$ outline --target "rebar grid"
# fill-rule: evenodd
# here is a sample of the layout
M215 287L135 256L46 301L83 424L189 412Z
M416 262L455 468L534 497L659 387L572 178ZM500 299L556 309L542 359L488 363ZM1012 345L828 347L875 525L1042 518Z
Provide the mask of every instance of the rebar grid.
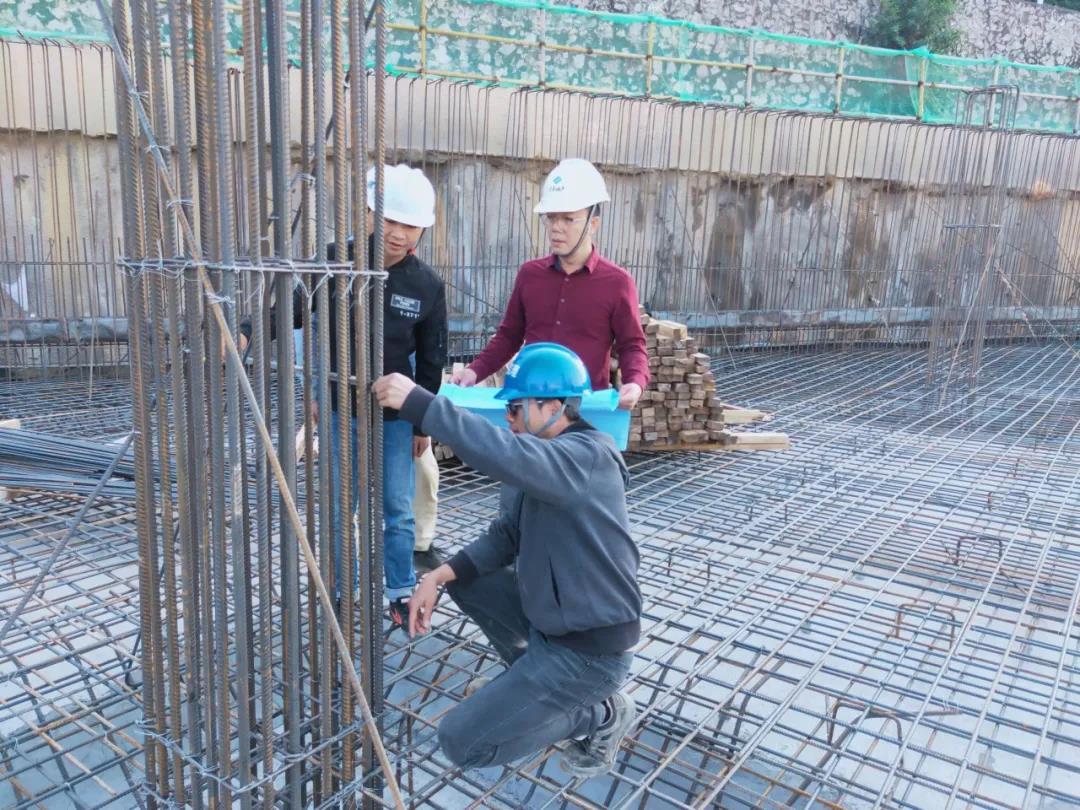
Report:
M133 806L142 740L137 728L141 710L134 691L141 678L133 653L138 637L137 551L131 505L101 499L84 518L82 532L18 616L14 630L3 640L0 668L0 716L3 780L10 791L0 802L60 805L66 797L69 806ZM5 620L9 618L80 507L82 498L28 493L0 505L4 573L0 601Z
M926 378L926 355L917 351L738 355L716 365L719 390L775 413L774 425L792 434L794 449L782 454L644 454L632 456L631 522L642 553L645 628L630 687L643 717L610 776L574 784L549 751L510 770L450 771L437 749L433 727L476 674L495 675L501 667L481 635L444 600L431 635L411 641L396 633L387 640L385 735L403 792L411 806L558 807L1060 807L1078 802L1080 666L1074 617L1080 604L1080 408L1076 349L1059 344L988 347L978 385L965 402L940 408ZM134 564L131 504L102 506L47 587L78 594L66 601L38 599L10 643L20 656L19 678L34 685L0 717L21 730L4 763L27 792L11 799L20 808L59 794L68 778L87 806L106 806L107 793L75 763L90 757L106 771L129 761L132 781L139 780L139 734L105 731L138 715L138 667L128 673L137 625L136 588L125 575ZM452 463L443 469L439 544L451 548L467 542L497 509L497 485ZM79 499L57 514L55 496L24 496L3 507L56 532ZM25 583L50 546L34 539L0 563ZM49 722L63 754L56 756L37 732ZM121 797L130 797L126 781L98 776ZM275 706L280 706L288 686L275 680ZM315 804L328 807L344 794L336 793ZM58 757L69 772L58 778Z
M91 220L89 238L112 269L132 328L108 333L130 347L131 387L87 383L101 409L43 385L11 386L10 410L58 433L133 434L136 489L107 488L89 505L81 493L16 495L1 508L16 528L1 552L6 668L0 715L12 803L22 808L64 797L76 806L391 806L399 786L412 806L811 807L1047 806L1076 801L1076 662L1070 655L1078 597L1076 353L1061 330L1080 322L1074 240L1077 139L1026 134L964 133L927 127L383 77L387 22L383 4L307 1L298 66L288 64L283 0L243 3L244 70L228 62L221 0L118 0L111 9L122 222ZM506 771L455 773L436 750L434 725L475 675L499 670L483 639L445 604L435 634L409 643L381 628L381 421L365 390L382 365L382 161L418 162L440 190L440 225L420 250L449 279L462 354L492 326L520 258L540 251L531 198L546 158L587 149L609 175L616 202L605 213L604 250L634 271L649 308L687 319L706 344L728 350L715 361L724 397L775 410L797 449L781 456L633 456L632 523L641 548L647 624L631 686L643 718L610 777L571 783L550 751ZM932 343L938 262L980 247L959 233L948 252L931 247L959 193L972 210L990 202L1002 221L993 293L979 297L977 352L990 337L1029 342L986 349L961 398L935 398L925 385L931 361L896 347ZM337 412L358 411L360 587L354 595L334 563L334 503L351 538L350 445L329 431L330 376L338 380ZM95 342L108 314L68 327L71 295L52 319L6 315L8 352L21 372L88 327ZM460 468L447 470L442 518L447 545L458 547L494 514L495 486ZM18 206L6 272L100 269L85 252L48 259L40 241L23 243L30 219ZM1021 157L983 182L952 171L951 158L987 155L1002 136ZM294 377L292 287L300 282L305 369ZM363 182L369 158L375 166L374 250L367 256ZM34 165L35 204L57 200L58 178ZM810 343L808 356L738 353L733 347ZM344 67L372 50L377 70L346 82ZM237 348L237 323L253 322L245 357ZM297 465L293 434L303 425L307 462ZM122 416L111 403L120 390L134 403ZM293 114L291 77L299 78L300 120ZM338 313L336 335L312 310ZM334 459L345 467L337 494L330 484ZM356 235L356 259L344 261L348 236ZM385 739L394 767L380 767ZM898 209L876 225L878 206Z
M517 772L494 773L471 793L441 773L427 728L477 671L498 669L475 635L458 636L458 619L447 615L444 637L403 646L396 704L407 719L399 739L413 740L413 761L424 763L417 789L437 803L445 788L463 792L483 806L507 806L530 791L536 806L573 806L583 801L605 806L848 806L848 802L894 807L1050 807L1075 801L1078 664L1070 652L1073 614L1080 596L1080 502L1077 498L1078 408L1076 351L1061 347L994 351L977 398L961 413L943 413L916 378L926 372L923 357L883 352L855 363L842 355L764 360L724 374L717 384L779 412L778 419L798 443L791 454L751 457L641 457L633 467L632 520L642 547L648 626L631 688L646 718L608 785L569 786L553 759L542 757ZM1002 424L997 402L1007 392L1017 396ZM465 536L478 519L470 501L461 528ZM430 655L443 644L449 648L433 674Z

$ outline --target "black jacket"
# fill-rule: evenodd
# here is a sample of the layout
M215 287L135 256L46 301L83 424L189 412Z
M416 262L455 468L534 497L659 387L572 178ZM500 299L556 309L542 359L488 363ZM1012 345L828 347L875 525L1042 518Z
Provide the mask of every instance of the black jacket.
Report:
M384 290L384 373L401 372L432 393L438 393L447 359L448 329L444 282L433 269L411 253L389 269ZM337 327L336 282L331 278L329 282L330 309L328 326L331 339L329 348L331 372L337 368ZM293 295L293 328L302 327L302 292L298 286ZM335 380L330 380L331 408L337 410L337 388ZM249 320L240 324L239 331L250 339L251 325ZM384 420L398 419L398 413L392 409L384 409ZM356 345L353 322L350 318L350 348ZM329 245L327 260L336 261L335 245ZM354 352L350 355L351 371L355 375L356 359ZM275 319L271 316L271 338L275 337ZM415 353L415 374L408 358ZM312 296L312 310L317 310L317 296ZM353 244L349 242L349 259L353 258ZM369 257L371 253L371 241L369 237ZM422 435L417 427L413 432ZM353 304L350 292L349 306ZM352 405L355 416L355 401Z

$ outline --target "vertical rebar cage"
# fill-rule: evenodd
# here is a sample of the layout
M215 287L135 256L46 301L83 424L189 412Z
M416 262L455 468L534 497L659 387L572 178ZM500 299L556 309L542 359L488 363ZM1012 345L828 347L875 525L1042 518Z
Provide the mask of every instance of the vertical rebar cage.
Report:
M302 20L299 76L288 70L286 14L282 0L242 3L242 72L226 46L225 0L98 1L112 36L123 208L123 269L129 306L138 533L145 788L147 806L317 806L401 801L379 737L382 656L381 515L381 412L370 405L368 384L381 370L383 256L378 248L367 254L365 172L371 153L377 176L374 245L380 245L384 96L382 71L346 75L346 64L364 66L366 49L384 50L386 20L380 1L367 18L356 0L310 0ZM291 77L300 78L300 127L295 110ZM338 329L328 330L333 306Z
M929 354L927 367L931 382L939 388L939 406L958 392L976 387L992 304L1001 297L998 289L1009 282L1004 272L999 240L1002 229L1015 139L1007 136L1014 124L1018 95L1016 87L994 87L965 93L958 118L963 124L949 133L957 143L946 194L950 204L943 227L943 260L936 277L929 329Z

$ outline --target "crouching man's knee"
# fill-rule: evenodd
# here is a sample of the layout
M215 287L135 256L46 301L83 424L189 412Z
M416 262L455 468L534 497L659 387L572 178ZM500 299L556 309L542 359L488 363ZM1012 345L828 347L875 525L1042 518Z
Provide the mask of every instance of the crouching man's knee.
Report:
M438 727L438 736L441 749L454 766L464 769L484 767L492 763L496 753L495 745L478 744L478 730L474 722L468 721L467 714L456 709L448 713Z

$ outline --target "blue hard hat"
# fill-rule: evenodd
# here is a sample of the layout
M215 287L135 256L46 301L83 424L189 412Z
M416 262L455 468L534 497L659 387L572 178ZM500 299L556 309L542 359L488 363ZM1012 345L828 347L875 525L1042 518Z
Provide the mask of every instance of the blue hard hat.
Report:
M503 388L496 395L496 399L511 400L527 398L548 399L580 397L591 391L590 377L581 359L571 350L557 343L541 342L524 346L508 369Z

